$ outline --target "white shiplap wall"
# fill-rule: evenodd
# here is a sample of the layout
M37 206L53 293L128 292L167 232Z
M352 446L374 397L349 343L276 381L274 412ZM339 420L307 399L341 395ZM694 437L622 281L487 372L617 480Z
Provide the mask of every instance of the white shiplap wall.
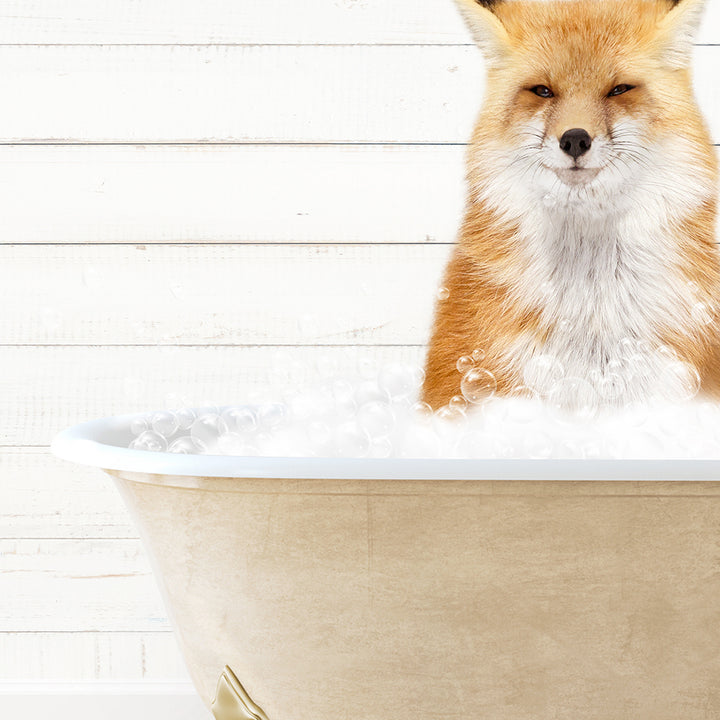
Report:
M308 361L326 354L347 363L348 347L361 346L370 356L422 358L434 293L463 205L463 151L482 92L482 64L449 0L265 0L8 0L0 4L0 268L0 682L23 680L176 680L186 677L134 529L111 486L97 471L70 466L47 455L52 435L69 424L99 416L163 406L166 393L177 392L198 403L210 397L239 402L261 383L278 347ZM720 0L710 0L695 62L698 93L716 141L720 143Z

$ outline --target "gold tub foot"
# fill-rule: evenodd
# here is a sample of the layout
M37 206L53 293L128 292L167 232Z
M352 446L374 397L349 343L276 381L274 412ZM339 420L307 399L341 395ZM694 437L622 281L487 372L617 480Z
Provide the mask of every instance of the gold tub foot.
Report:
M254 703L230 668L226 666L218 681L215 698L212 703L211 707L216 720L269 720L263 710Z

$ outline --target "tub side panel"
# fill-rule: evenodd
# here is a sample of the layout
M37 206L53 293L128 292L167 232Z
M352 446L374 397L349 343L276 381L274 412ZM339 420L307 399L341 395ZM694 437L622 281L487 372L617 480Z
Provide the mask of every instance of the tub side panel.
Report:
M491 717L498 720L605 720L609 717L651 717L655 720L704 719L720 716L720 600L720 499L716 496L665 494L659 485L657 495L622 493L610 495L561 494L485 492L477 494L398 495L376 483L364 493L277 493L269 480L266 492L241 493L181 489L120 481L150 546L193 678L207 702L225 663L231 666L251 697L274 720L332 720L361 716L368 720Z

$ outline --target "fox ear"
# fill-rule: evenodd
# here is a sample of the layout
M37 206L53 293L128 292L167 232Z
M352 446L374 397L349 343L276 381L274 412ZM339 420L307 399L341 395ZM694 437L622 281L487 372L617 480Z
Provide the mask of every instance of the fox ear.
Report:
M690 63L694 38L697 33L705 4L705 0L670 0L672 7L660 22L656 38L663 61L673 67L685 67Z
M510 44L508 33L496 14L492 11L493 7L500 4L503 0L455 0L457 6L465 20L476 43L480 48L488 62L499 60L506 52Z

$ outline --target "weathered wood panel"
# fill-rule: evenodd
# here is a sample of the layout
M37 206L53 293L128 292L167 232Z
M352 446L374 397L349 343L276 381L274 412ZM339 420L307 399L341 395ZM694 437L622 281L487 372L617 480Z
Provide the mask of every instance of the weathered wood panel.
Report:
M63 0L63 12L58 12L57 0L35 0L31 3L15 0L9 0L0 7L0 43L293 43L471 43L470 39L450 0L396 0L390 3L385 0L305 0L301 3L290 3L285 0L264 0L262 13L257 11L255 3L231 2L224 0L142 0L131 3L121 0ZM720 2L709 0L698 42L720 42Z
M91 680L106 681L172 680L183 681L189 678L173 635L169 630L143 632L0 632L0 678L4 681L39 679L74 682Z
M150 631L169 628L169 623L145 554L139 540L43 540L22 539L0 541L0 632L41 631Z
M212 46L190 47L136 46L0 46L0 94L3 98L3 112L0 118L0 139L4 142L161 142L462 143L468 140L483 92L484 70L480 53L472 46L439 46ZM715 142L720 141L720 90L716 81L716 69L720 61L720 47L699 46L695 53L695 83L700 105L708 117Z
M0 246L0 262L6 279L0 288L0 301L5 310L0 325L0 342L7 344L205 344L210 345L325 344L422 344L427 342L435 294L451 247L447 245L381 245L205 245Z
M111 479L98 469L68 463L52 456L47 448L1 448L0 453L0 539L137 538L137 533L121 499L113 487Z
M0 146L0 193L4 199L0 222L0 240L5 243L184 242L309 242L314 243L454 241L464 201L463 147L421 146L321 146L301 147L251 146L147 146L135 147L41 146Z

